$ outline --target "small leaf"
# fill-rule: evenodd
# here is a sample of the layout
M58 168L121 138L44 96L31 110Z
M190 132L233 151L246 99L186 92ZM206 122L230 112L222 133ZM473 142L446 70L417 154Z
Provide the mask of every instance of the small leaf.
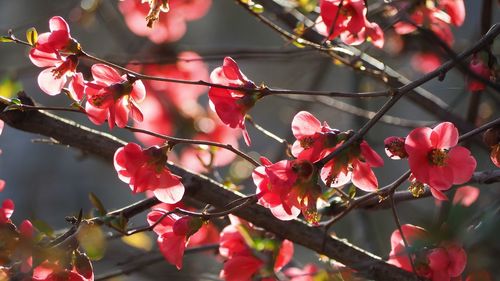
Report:
M99 260L103 258L105 253L106 247L106 239L104 233L99 226L92 224L83 224L80 228L79 233L78 231L77 237L81 247L84 249L90 260Z
M11 37L5 36L0 36L0 43L7 43L15 41L10 38Z
M144 233L140 232L129 236L123 236L121 239L124 243L132 247L146 251L150 251L153 247L153 243L150 237Z
M12 99L11 98L11 103L17 105L22 105L22 103L20 99L16 98Z
M305 48L305 45L301 44L305 41L303 39L299 38L298 38L292 42L293 45L299 48Z
M262 5L258 4L254 4L249 6L252 12L259 14L264 12L264 7Z
M351 185L348 191L348 194L351 199L353 199L356 195L356 187L353 185Z
M33 46L36 44L38 38L38 34L35 28L34 27L30 27L26 32L27 41Z
M11 79L7 76L0 81L0 96L7 98L11 98L12 97L18 92L22 89L22 85L16 81Z
M94 207L96 208L101 216L103 216L107 214L107 211L101 201L93 192L89 193L89 198Z

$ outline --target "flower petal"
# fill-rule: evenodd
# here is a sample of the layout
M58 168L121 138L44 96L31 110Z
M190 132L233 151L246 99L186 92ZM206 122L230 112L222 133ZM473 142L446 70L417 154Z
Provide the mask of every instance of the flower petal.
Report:
M124 81L117 71L113 68L103 64L95 64L91 66L91 71L94 78L97 81L105 83L106 85L110 85L115 83Z
M67 79L65 75L63 75L59 78L56 78L53 73L54 67L53 67L43 70L38 76L38 84L41 89L47 94L52 96L60 94L62 89L66 83Z
M441 149L447 149L456 145L457 145L459 136L458 129L450 122L444 122L439 124L432 130L437 134L438 138L436 143L434 143L434 147Z
M354 185L364 191L368 192L372 192L378 190L378 181L369 164L360 161L356 161L353 165L352 177L352 181Z
M457 189L453 199L453 204L455 205L459 204L465 207L469 207L471 205L478 199L480 192L481 191L477 188L472 186L464 186Z
M313 135L317 132L321 131L321 122L314 116L310 113L306 111L301 111L295 115L292 121L292 131L295 137L299 140L304 137Z
M477 164L475 158L471 155L469 150L463 147L458 146L451 149L448 154L448 165L452 168L453 172L453 184L462 184L470 180L476 168Z

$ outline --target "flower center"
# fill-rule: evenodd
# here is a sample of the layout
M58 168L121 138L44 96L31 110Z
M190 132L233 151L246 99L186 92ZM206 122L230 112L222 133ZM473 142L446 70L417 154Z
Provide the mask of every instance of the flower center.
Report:
M148 164L154 167L157 174L161 173L165 167L168 158L164 149L157 146L153 146L145 150L145 154L149 156L151 158L148 160Z
M64 62L57 67L55 68L51 71L55 79L59 79L64 75L66 75L66 73L71 72L69 73L75 72L78 62L78 57L75 55L71 55L67 57L67 58Z
M425 191L424 184L418 181L413 181L410 185L408 189L413 196L417 198L424 194Z
M311 148L314 143L314 139L311 137L303 137L303 138L299 140L301 148L307 149Z
M448 151L447 151L443 149L432 149L428 155L429 160L431 164L441 167L446 166L448 157Z
M315 169L312 163L306 160L295 160L293 164L292 165L292 169L300 178L305 180L309 180L312 175L315 171Z

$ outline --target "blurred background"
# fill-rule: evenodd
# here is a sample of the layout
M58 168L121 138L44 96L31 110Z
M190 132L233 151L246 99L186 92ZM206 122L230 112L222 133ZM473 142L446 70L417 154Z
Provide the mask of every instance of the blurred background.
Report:
M182 72L185 79L207 78L209 72L220 65L225 55L230 55L237 61L243 73L258 85L262 83L274 88L360 92L386 89L380 82L353 72L350 68L340 66L314 50L298 48L258 21L233 1L216 0L193 4L206 6L206 11L198 11L200 6L191 9L199 14L185 19L186 32L179 35L174 32L166 39L136 28L133 33L125 19L135 17L128 11L130 3L106 0L52 1L0 0L0 35L6 35L9 29L21 39L27 29L34 26L40 33L48 31L48 19L58 14L69 22L72 37L77 39L88 53L124 65L132 61L131 68L154 72L152 65L175 65L177 55L185 51L196 52L203 60L184 61L188 70L190 64L198 63L199 67ZM16 205L13 221L17 223L26 218L42 221L55 229L69 227L63 217L76 214L81 209L88 213L93 207L88 199L89 192L96 194L108 209L119 208L143 198L142 194L132 195L128 186L117 178L112 165L73 149L52 143L46 137L24 133L6 126L0 139L0 177L7 183L0 199L12 198ZM495 276L498 272L500 244L496 238L499 230L498 218L500 189L497 183L480 187L479 200L469 207L447 204L440 207L432 198L398 204L398 210L402 223L409 223L436 230L445 221L454 238L462 242L469 256L467 271L488 270ZM272 96L258 102L249 113L255 122L292 143L294 139L289 126L293 117L299 110L307 110L332 127L344 130L360 128L367 119L345 112L357 108L362 112L375 111L384 103L384 98L356 100L346 99L325 99L323 103L282 96ZM64 95L50 97L42 92L35 81L41 69L33 65L27 56L28 48L10 43L0 43L0 94L5 96L22 89L37 102L49 106L68 106L69 102ZM396 227L389 210L354 211L332 228L338 236L379 256L386 258L390 250L390 235ZM397 126L380 122L371 130L366 139L385 160L385 166L375 170L381 186L392 182L408 169L406 161L392 161L384 155L383 139L391 135L406 136L415 124L433 124L440 121L404 98L390 111L390 115L405 119L407 126ZM169 98L187 95L199 104L183 108L188 99L169 102L165 109L149 108L167 119L161 126L164 133L181 137L194 137L204 132L202 120L209 119L207 89L200 86L188 91L169 85ZM433 51L438 47L427 43L416 35L400 37L389 29L386 34L386 46L380 50L366 43L361 48L412 80L420 77L418 54ZM165 262L160 262L127 276L119 276L112 280L216 280L222 263L207 255L186 255L184 269L179 271ZM464 74L453 69L443 81L433 80L423 86L448 104L455 114L465 116L471 93L466 90ZM247 124L253 146L246 147L237 129L229 133L242 150L255 157L265 156L274 162L286 158L284 147ZM113 239L108 245L105 258L94 263L96 275L107 273L149 253ZM451 48L458 52L467 48L480 37L481 1L465 1L467 14L464 25L452 28L456 39ZM228 164L209 172L212 177L246 187L243 191L252 192L251 166L239 159L229 159ZM498 94L487 89L482 95L477 124L497 118L500 101ZM473 144L471 149L478 162L478 171L495 169L484 146ZM81 114L56 112L58 114L102 131L109 131L107 125L95 126ZM297 247L296 263L319 262L313 253ZM181 147L170 158L182 164L197 162L197 158L191 153L183 159ZM128 141L138 141L136 136L116 127L110 133ZM88 78L92 61L80 60L79 70ZM494 2L493 23L499 20L498 5ZM142 215L132 222L137 226L146 223ZM146 85L159 95L164 90L154 85ZM498 39L491 50L498 55ZM277 1L293 5L301 1ZM377 5L383 2L370 0L368 4ZM373 14L373 20L381 19L381 14ZM150 235L153 244L157 237ZM281 24L275 17L270 18Z

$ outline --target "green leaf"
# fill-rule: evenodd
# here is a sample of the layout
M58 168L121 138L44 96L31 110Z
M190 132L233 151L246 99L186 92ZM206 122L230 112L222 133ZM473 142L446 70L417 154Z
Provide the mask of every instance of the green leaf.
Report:
M36 43L38 38L38 34L35 28L33 26L26 31L26 36L27 40L30 44L30 45L34 46Z
M22 103L20 99L16 98L12 99L11 98L11 103L15 105L22 105Z
M36 219L31 221L33 225L39 232L43 233L49 237L53 238L54 236L54 231L51 227L50 225L43 221L38 219Z
M103 216L107 214L107 211L101 201L93 192L89 193L89 198L94 207L96 208L101 216Z
M11 37L5 36L0 36L0 43L7 43L15 41L10 38Z
M253 4L249 6L252 12L259 14L264 12L264 7L262 5L258 4Z
M22 89L22 85L16 81L12 79L7 76L4 76L0 81L0 96L7 98L11 98L12 97L18 92Z
M92 224L82 224L77 236L80 246L84 249L90 260L99 260L103 258L105 253L106 247L106 238L104 233L99 226Z
M348 194L351 199L353 199L356 195L356 187L353 185L351 185L348 191Z
M153 247L153 243L151 239L148 235L143 232L141 232L128 236L123 236L121 239L124 243L132 247L146 251L150 251Z

